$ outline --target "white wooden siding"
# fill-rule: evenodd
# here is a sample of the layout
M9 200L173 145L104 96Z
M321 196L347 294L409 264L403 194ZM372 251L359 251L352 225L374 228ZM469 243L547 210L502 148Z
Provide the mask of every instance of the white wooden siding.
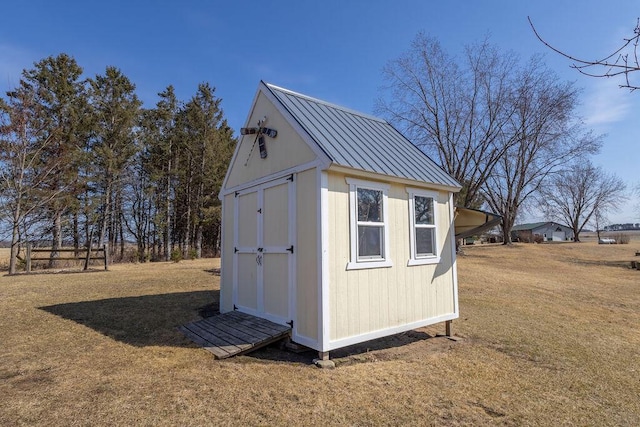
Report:
M391 183L388 200L390 255L394 263L393 268L377 268L361 270L345 270L349 259L349 188L342 173L329 173L329 194L330 288L330 340L335 341L427 320L441 321L442 316L455 315L454 288L451 246L454 240L450 234L450 214L448 193L439 191L436 203L438 252L441 256L441 263L432 265L407 266L410 256L410 235L408 194L404 185Z

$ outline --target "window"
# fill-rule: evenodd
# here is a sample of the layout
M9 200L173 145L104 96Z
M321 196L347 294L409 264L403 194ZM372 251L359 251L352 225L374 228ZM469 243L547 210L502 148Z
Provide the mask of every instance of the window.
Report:
M436 209L437 193L418 189L407 189L409 196L410 236L410 258L407 265L419 265L437 263L440 261L437 242L436 217Z
M385 184L349 178L345 179L350 186L349 199L350 233L350 260L346 269L355 269L385 267L393 266L389 254L387 202L389 186Z

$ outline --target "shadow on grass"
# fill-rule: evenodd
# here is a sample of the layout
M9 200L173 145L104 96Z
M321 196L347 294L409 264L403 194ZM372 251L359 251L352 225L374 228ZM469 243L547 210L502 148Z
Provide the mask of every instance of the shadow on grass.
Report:
M409 331L337 349L330 352L331 359L340 365L395 359L399 357L398 353L405 345L434 338L436 337L420 330ZM285 361L310 365L319 354L313 349L296 353L286 350L276 343L236 359L238 363L245 363L252 360L277 361ZM436 345L433 349L439 349L441 345Z
M574 259L569 259L569 261L575 264L586 266L599 266L610 267L621 268L629 270L631 269L631 261L617 260L596 260Z
M189 347L195 346L177 330L178 326L216 313L219 299L219 291L199 291L117 298L52 305L38 308L44 311L81 324L118 341L135 346L166 346Z
M198 347L177 330L178 326L203 318L218 314L219 291L201 291L127 297L68 303L39 307L41 310L88 327L101 334L123 343L138 347L151 346ZM414 342L430 339L435 336L418 330L414 330L331 351L331 356L347 364L389 358L394 356L382 354L387 350L401 347ZM313 359L317 357L317 351L311 350L295 353L283 348L282 343L276 343L237 358L232 359L237 363L245 363L258 360L311 364Z

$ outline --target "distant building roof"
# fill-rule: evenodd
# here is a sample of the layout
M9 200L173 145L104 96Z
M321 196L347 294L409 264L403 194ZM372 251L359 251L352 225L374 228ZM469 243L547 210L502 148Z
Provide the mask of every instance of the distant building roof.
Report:
M564 225L560 224L550 221L544 221L546 222L541 222L522 224L517 225L513 226L512 231L518 231L533 230L541 227L548 224L551 224L555 226L558 226L566 228L571 228Z
M348 109L265 83L266 86L282 105L318 145L332 162L337 165L370 172L452 187L460 189L461 185L385 120Z

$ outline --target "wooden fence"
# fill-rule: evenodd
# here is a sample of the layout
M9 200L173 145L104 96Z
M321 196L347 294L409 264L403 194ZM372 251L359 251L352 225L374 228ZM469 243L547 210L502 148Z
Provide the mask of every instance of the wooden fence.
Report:
M67 260L84 261L83 269L85 272L88 268L90 260L104 260L104 269L108 270L108 259L106 245L101 248L77 248L60 248L55 251L59 254L64 254L71 253L74 255L65 256L51 257L52 249L50 248L33 248L29 242L26 247L26 271L31 273L32 261L58 261ZM41 253L49 253L47 257L37 256Z

